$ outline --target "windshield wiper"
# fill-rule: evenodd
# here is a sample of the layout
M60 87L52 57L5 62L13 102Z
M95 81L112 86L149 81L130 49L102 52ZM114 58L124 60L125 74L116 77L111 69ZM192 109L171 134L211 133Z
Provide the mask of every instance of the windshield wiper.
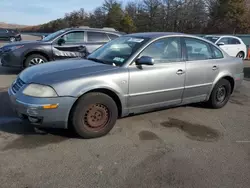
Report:
M95 58L88 58L86 59L91 60L99 63L106 64L108 64L102 60Z

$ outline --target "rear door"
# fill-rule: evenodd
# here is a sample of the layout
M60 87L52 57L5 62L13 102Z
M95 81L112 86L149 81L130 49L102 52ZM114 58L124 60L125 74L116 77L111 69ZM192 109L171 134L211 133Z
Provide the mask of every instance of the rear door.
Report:
M89 53L93 53L92 52L106 43L110 41L109 37L108 36L105 32L88 31L87 32L87 44L86 46Z
M184 40L186 48L186 69L185 88L183 98L183 103L188 103L204 101L206 99L209 92L211 88L215 78L219 72L219 61L216 60L215 55L217 52L217 56L221 55L223 58L223 56L218 48L216 52L212 49L212 45L202 40L194 38L188 37L184 37L186 38L181 38Z
M85 47L85 32L83 31L71 31L62 36L53 42L52 47L53 55L55 60L70 58L73 58L80 57L84 56L86 52ZM59 42L60 39L64 39L65 43L61 44Z

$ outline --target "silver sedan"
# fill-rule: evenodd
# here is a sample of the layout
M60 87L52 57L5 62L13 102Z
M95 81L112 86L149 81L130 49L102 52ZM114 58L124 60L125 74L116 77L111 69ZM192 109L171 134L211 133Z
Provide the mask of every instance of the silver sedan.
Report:
M167 107L192 103L205 102L213 108L220 108L226 105L233 91L243 82L243 60L229 56L214 44L202 38L178 33L138 33L123 36L106 44L89 55L87 59L71 59L38 65L28 68L21 73L9 89L9 95L15 110L20 117L27 120L35 126L40 127L68 128L72 126L81 137L88 138L100 137L107 134L113 127L118 117L161 109Z

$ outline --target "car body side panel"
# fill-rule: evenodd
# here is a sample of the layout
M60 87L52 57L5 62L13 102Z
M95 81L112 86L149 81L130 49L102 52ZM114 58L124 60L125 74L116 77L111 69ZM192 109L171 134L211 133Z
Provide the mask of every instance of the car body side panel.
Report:
M244 72L243 74L244 68L244 64L242 60L238 58L230 57L225 58L220 60L217 60L219 64L219 72L215 78L209 92L206 100L208 100L214 87L218 81L222 79L223 78L228 77L233 78L235 87L234 87L232 92L240 86L244 78Z
M199 60L197 61L187 61L186 64L186 75L185 88L183 96L183 103L188 103L204 101L207 97L208 94L213 84L214 79L219 72L219 70L213 70L213 66L217 66L218 68L218 62L215 60Z
M82 78L71 80L68 82L70 83L64 82L56 84L57 83L53 84L53 88L57 91L59 96L70 96L78 98L82 96L84 94L90 91L98 89L105 89L110 91L116 94L119 98L122 105L122 116L124 116L128 115L127 101L128 95L128 70L125 68L119 68L121 69L116 69L112 71L109 71L109 74L101 73L94 76L90 75L85 77L81 79Z
M159 63L152 66L143 65L141 66L131 65L129 68L130 74L129 93L128 106L131 112L135 113L139 112L143 112L154 108L180 104L182 100L182 98L184 87L185 77L185 73L178 75L177 73L179 69L185 72L185 62L177 62L173 63Z

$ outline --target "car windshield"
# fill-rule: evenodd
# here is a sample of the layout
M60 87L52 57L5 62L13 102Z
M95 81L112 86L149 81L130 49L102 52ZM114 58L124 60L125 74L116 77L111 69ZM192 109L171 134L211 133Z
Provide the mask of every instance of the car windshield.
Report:
M65 32L65 30L60 30L55 32L51 34L50 34L41 40L44 41L50 41L54 39L61 34Z
M114 64L117 66L122 66L134 53L148 41L149 41L149 38L139 37L122 36L106 44L98 49L88 56L88 58L97 62L109 64Z
M207 36L204 38L214 43L221 37L215 36Z

